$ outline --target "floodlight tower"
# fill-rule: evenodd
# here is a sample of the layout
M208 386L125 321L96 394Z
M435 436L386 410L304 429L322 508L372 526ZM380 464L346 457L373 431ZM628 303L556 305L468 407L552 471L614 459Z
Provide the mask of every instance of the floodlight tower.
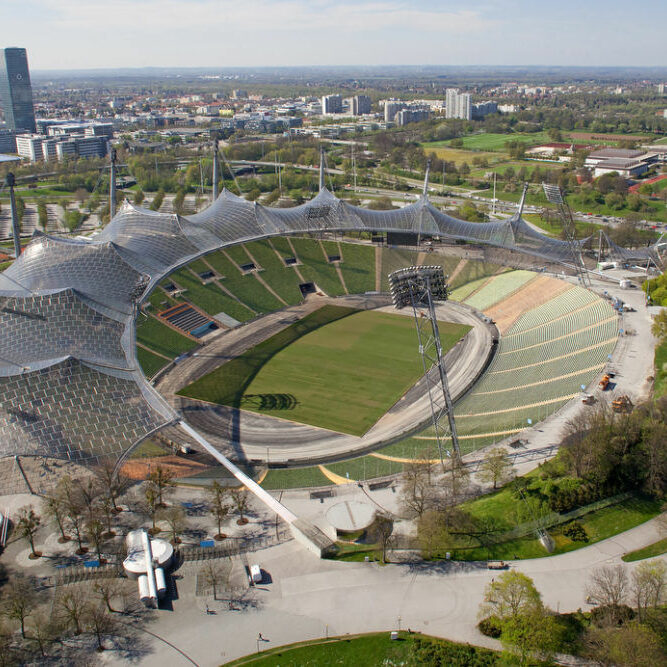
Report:
M547 200L557 206L569 248L572 255L574 266L581 283L583 287L591 287L590 279L582 257L581 249L575 238L575 226L571 210L566 201L563 192L559 186L543 183L543 189Z
M460 462L460 451L451 396L449 390L437 320L435 312L434 301L446 301L448 297L448 286L441 266L414 266L395 271L389 275L390 291L395 308L400 309L408 305L412 307L419 347L431 408L433 426L440 458L444 470L443 439L447 437L447 430L442 419L447 416L449 432L452 441L453 457L456 462ZM447 456L452 456L448 450Z

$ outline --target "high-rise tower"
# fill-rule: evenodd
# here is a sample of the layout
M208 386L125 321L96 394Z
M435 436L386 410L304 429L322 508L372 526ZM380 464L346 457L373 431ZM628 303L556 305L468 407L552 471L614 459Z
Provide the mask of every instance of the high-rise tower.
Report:
M7 48L0 50L0 101L3 110L5 123L9 129L18 132L35 132L35 122L32 91L28 66L26 48Z

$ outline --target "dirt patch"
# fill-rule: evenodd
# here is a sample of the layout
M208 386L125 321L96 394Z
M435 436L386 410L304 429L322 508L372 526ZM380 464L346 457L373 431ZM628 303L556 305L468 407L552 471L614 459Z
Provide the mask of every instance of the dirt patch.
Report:
M123 464L121 470L122 474L131 479L138 480L142 480L147 478L149 474L159 466L170 471L175 478L183 477L187 477L204 470L209 466L199 462L186 459L172 455L166 455L158 457L150 457L130 460Z
M608 141L642 141L651 138L651 135L630 135L622 134L600 133L570 132L570 138L577 140Z
M494 320L501 334L505 334L519 317L525 312L538 306L548 301L571 288L571 285L558 279L546 276L538 276L506 299L486 310L485 314Z

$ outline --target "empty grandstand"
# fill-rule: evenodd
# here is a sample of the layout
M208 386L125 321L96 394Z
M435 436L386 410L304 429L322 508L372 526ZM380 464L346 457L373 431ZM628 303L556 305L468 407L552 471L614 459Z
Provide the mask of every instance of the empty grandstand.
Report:
M152 432L181 418L146 381L137 360L150 372L200 344L190 329L181 333L158 317L161 312L185 303L224 327L241 323L299 300L299 295L316 288L332 297L383 283L377 267L387 268L393 259L355 248L346 256L346 245L306 235L354 231L426 234L479 247L489 245L539 258L538 262L570 262L568 244L540 234L524 222L520 212L506 220L474 224L453 218L432 205L426 195L401 209L375 212L347 204L323 188L313 200L291 209L271 209L224 192L207 210L189 217L159 213L125 204L102 232L89 242L37 234L19 258L0 275L0 295L5 303L0 318L4 335L0 344L0 439L3 455L32 454L60 456L74 461L95 462L100 456L119 455ZM521 376L518 371L572 360L571 370L556 375L551 387L536 389L528 381L509 392L483 381L459 408L471 439L484 440L486 432L510 431L518 426L521 409L550 409L568 398L571 383L583 381L613 341L616 325L605 311L589 322L585 317L597 307L583 298L571 314L560 311L557 303L540 306L544 318L527 327L520 318L508 336L516 336L516 350L502 347L488 377ZM524 278L504 276L501 265L477 263L467 257L446 259L453 288L482 280L464 298L492 308L495 291L513 298ZM502 405L502 415L489 427L486 407ZM77 336L65 335L71 324L72 302L77 304ZM39 300L52 299L53 310L42 314ZM560 321L568 316L569 331L561 334ZM577 356L591 349L598 355L586 360ZM364 267L353 271L356 257ZM374 259L375 271L364 263ZM88 348L80 341L95 341ZM73 300L58 299L68 293Z

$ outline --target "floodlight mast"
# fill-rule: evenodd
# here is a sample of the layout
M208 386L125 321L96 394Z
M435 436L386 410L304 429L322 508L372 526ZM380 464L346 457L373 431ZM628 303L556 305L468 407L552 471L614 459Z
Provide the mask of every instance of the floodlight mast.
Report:
M110 170L109 193L109 206L110 220L114 218L116 213L116 160L117 156L115 148L111 147L110 152Z
M557 206L569 248L572 255L574 266L578 277L583 287L591 287L590 279L582 257L581 249L575 238L575 225L571 210L565 199L564 193L558 185L543 183L543 189L547 200Z
M452 443L453 457L457 464L461 462L460 450L453 408L443 356L435 308L434 300L448 300L448 291L442 266L420 266L397 270L389 275L390 289L395 307L399 309L408 305L412 307L421 359L431 407L432 420L439 456L444 473L446 469L444 458L443 440L448 436L442 421L446 414Z
M212 202L215 202L218 196L218 175L219 171L218 162L218 138L217 133L213 133L213 153L212 176Z

